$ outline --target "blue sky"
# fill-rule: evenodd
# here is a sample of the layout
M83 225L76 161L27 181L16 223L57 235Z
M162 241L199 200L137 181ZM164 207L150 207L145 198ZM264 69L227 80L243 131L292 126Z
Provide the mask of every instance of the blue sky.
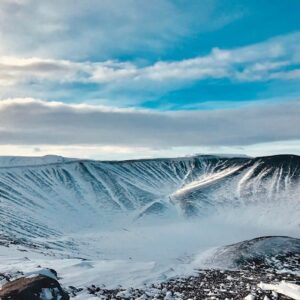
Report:
M300 82L300 2L296 0L225 1L209 0L198 1L168 0L139 1L135 0L40 1L34 0L2 0L0 6L0 113L7 114L8 107L14 109L14 114L21 109L25 115L40 105L48 109L46 115L51 115L55 103L57 120L53 119L44 130L51 133L57 131L56 124L63 121L58 118L67 110L71 114L79 111L92 113L112 111L125 114L132 110L137 114L162 114L164 121L171 114L182 114L199 113L198 123L203 125L183 145L179 145L170 138L170 144L168 148L153 137L156 131L149 133L148 140L154 143L131 143L130 133L121 131L115 132L110 128L119 125L108 118L105 127L115 135L115 141L106 139L98 130L99 123L87 124L85 130L96 134L89 140L69 139L68 145L58 138L50 143L40 138L41 132L30 123L26 132L20 127L15 127L10 120L2 123L2 154L13 153L26 155L54 153L74 156L83 155L100 158L110 158L105 151L113 154L112 158L160 155L175 155L187 152L201 151L210 152L239 151L256 155L272 153L274 148L270 143L277 143L277 151L300 153L297 145L299 136L293 127L300 125L296 117L291 122L290 128L277 128L276 114L269 125L286 132L285 136L280 133L276 137L270 128L264 128L265 137L244 132L245 138L230 139L234 134L228 126L228 143L217 134L214 141L205 138L204 112L222 115L230 112L234 116L245 110L274 111L274 107L284 113L288 104L297 110L299 106ZM143 128L152 125L135 120L134 128ZM41 118L38 111L28 119L35 121ZM118 143L119 136L128 136L128 142ZM20 131L23 138L6 138ZM244 128L240 120L234 125L238 128ZM289 115L281 115L285 120L289 121ZM168 130L169 124L163 130L172 135ZM84 125L79 118L77 126ZM252 151L257 144L259 151ZM217 124L217 130L225 124ZM58 130L67 131L66 127ZM129 116L128 122L133 122Z

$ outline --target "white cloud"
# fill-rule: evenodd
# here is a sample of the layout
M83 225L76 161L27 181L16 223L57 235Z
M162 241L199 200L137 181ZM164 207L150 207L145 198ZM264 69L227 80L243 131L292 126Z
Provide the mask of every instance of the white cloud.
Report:
M42 149L41 145L52 145L56 147L66 147L79 145L103 147L114 147L120 149L155 149L159 151L176 147L216 147L223 146L228 147L245 146L260 143L299 140L300 114L300 101L272 104L254 105L236 109L205 111L193 111L161 112L131 109L104 108L99 106L67 104L30 99L8 99L0 102L0 145L26 145L33 148L38 146Z
M35 58L0 57L0 83L3 87L24 84L37 84L42 86L50 82L55 83L94 83L102 85L104 89L144 90L163 87L171 90L178 84L210 78L225 78L238 81L251 81L277 79L299 79L299 70L286 70L284 69L300 63L300 33L296 33L271 39L262 43L229 50L214 48L209 55L173 62L159 61L151 65L142 67L131 62L106 61L102 62L78 62L67 60L62 60Z

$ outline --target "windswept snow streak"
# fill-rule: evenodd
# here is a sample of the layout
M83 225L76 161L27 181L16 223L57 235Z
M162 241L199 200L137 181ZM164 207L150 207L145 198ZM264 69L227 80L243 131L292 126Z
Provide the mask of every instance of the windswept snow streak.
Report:
M101 224L111 217L129 215L133 220L149 214L175 213L176 209L179 214L184 216L197 215L209 215L216 212L235 207L247 207L255 205L273 205L285 207L290 205L296 215L300 216L298 195L299 189L300 161L299 156L283 155L262 158L203 156L173 159L159 159L117 162L107 162L59 159L41 160L40 164L29 159L22 163L22 158L17 159L1 160L0 173L0 229L3 235L27 238L58 237L64 232L73 231Z

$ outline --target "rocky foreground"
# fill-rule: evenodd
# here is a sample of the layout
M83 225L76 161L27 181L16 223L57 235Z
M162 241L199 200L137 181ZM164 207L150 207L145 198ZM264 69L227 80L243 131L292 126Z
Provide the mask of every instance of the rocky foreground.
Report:
M112 299L119 300L140 299L138 300L149 299L178 300L197 299L242 299L257 300L261 299L265 300L272 299L300 299L296 297L290 297L272 290L265 290L260 287L260 283L271 283L275 285L284 281L292 283L300 287L300 276L289 272L279 272L273 269L267 268L255 264L241 270L216 270L210 269L202 270L198 270L195 275L184 278L175 278L165 282L150 285L146 285L142 288L138 289L130 288L125 290L121 287L114 289L108 289L104 286L100 284L81 288L70 286L62 289L56 279L43 272L39 274L23 277L23 274L19 274L19 279L14 280L7 274L1 274L0 279L7 281L0 291L0 299L5 300L48 300L89 299L92 297L96 299ZM300 261L298 257L298 265Z
M41 268L38 272L30 273L15 272L14 274L6 273L0 274L0 300L66 300L70 299L83 300L101 299L106 300L112 299L117 300L130 300L137 299L142 300L153 299L160 300L229 299L263 300L288 299L300 300L300 240L287 237L261 237L258 238L223 247L217 250L208 262L211 267L220 264L226 260L228 268L215 268L199 269L191 276L182 278L178 277L162 282L144 286L139 288L122 288L108 289L100 282L90 286L67 286L61 287L58 281L59 278L55 270Z
M77 289L73 287L68 288L69 294L73 297L87 293L101 299L116 299L120 300L131 299L162 299L167 300L208 299L248 299L257 300L261 299L265 300L272 299L300 299L300 298L292 298L276 292L262 289L259 285L261 282L266 283L278 284L283 281L287 281L300 286L300 276L286 272L282 273L278 273L274 270L263 270L260 268L251 268L237 271L229 270L199 270L196 275L184 278L178 278L170 280L166 282L151 285L141 289L124 289L120 288L116 289L106 289L105 287L93 285L85 289Z

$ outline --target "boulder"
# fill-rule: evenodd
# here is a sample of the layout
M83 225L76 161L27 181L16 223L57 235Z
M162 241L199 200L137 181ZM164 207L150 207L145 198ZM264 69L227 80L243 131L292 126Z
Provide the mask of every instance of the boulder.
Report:
M69 295L63 290L58 281L53 278L40 274L27 277L22 277L4 284L0 290L0 299L3 300L70 300Z

